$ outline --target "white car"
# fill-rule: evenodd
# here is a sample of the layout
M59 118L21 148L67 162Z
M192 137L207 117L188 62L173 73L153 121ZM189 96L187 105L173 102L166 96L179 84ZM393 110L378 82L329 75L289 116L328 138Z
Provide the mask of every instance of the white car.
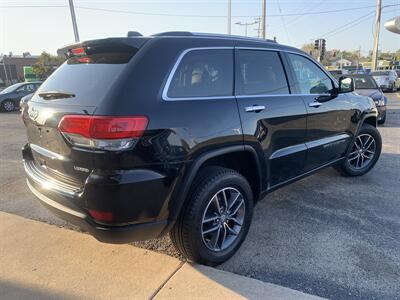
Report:
M398 88L400 88L399 83L400 85L396 71L392 70L386 70L382 71L374 71L370 73L370 74L381 88L383 91L387 91L396 92Z

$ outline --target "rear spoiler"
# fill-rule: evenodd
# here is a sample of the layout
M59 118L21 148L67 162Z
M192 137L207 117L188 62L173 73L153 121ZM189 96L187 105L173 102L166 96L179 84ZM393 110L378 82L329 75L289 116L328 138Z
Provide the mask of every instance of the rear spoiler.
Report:
M136 51L144 45L150 38L137 36L133 38L110 38L86 41L67 45L57 50L57 55L68 58L74 56L74 53L70 50L80 48L84 48L87 54L90 54L102 52L127 52Z

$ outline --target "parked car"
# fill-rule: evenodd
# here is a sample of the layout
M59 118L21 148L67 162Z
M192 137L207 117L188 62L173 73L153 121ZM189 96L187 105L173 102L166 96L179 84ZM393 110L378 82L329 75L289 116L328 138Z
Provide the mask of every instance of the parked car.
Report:
M329 73L336 78L338 78L342 76L343 74L344 76L344 74L343 70L339 70L341 69L337 70L330 70Z
M377 83L382 89L382 90L387 91L396 92L399 87L400 89L400 86L397 86L397 81L398 77L397 73L393 70L388 70L384 71L374 71L369 74L374 78Z
M31 93L35 92L38 88L42 82L30 82L28 83L18 83L10 86L6 88L0 92L0 107L2 111L9 112L13 111L19 108L21 98Z
M326 167L335 166L346 176L360 176L370 171L378 160L381 150L381 136L376 128L377 110L371 98L355 94L352 78L341 77L338 82L314 59L300 50L271 41L222 35L170 32L147 37L139 36L88 41L63 47L58 53L69 58L42 85L23 109L22 117L27 130L28 142L22 151L28 186L40 202L59 216L87 230L101 242L122 243L159 237L169 232L175 247L190 260L207 265L215 265L223 262L233 255L245 239L251 223L254 205L270 192Z
M355 90L358 94L372 98L374 101L378 110L378 124L384 124L386 120L386 114L387 98L377 84L372 76L359 74L359 75L354 74L348 76L353 78L355 85Z

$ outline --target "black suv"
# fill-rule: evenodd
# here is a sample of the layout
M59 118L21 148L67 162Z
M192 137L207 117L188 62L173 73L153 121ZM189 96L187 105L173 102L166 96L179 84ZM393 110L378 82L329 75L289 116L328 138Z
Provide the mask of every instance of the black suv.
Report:
M61 217L87 230L101 242L122 243L159 237L169 232L175 247L189 259L203 264L214 265L227 260L241 245L250 227L254 205L268 193L325 167L334 165L344 174L352 176L364 175L376 164L381 151L381 138L376 128L377 110L372 99L353 93L354 85L351 78L341 77L338 82L316 62L302 51L270 41L230 36L172 32L146 37L139 36L88 41L68 46L59 50L59 54L66 55L68 60L44 82L29 102L24 105L22 113L29 141L23 149L24 164L30 189L44 205Z

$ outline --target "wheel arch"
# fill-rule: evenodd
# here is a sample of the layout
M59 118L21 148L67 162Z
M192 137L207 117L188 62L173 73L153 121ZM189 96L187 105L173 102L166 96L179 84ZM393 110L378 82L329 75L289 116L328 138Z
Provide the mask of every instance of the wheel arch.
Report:
M233 169L239 172L248 180L253 192L255 202L259 199L262 189L262 177L260 162L257 152L252 146L246 145L239 145L235 146L231 146L215 149L202 154L192 162L186 171L184 170L181 176L182 180L176 187L172 199L173 203L170 210L169 220L169 224L164 231L165 234L172 228L180 213L188 195L193 182L201 169L208 166L219 166ZM233 163L240 157L241 159L238 164ZM251 164L251 168L247 168L246 162ZM256 172L251 172L253 167L256 168Z

